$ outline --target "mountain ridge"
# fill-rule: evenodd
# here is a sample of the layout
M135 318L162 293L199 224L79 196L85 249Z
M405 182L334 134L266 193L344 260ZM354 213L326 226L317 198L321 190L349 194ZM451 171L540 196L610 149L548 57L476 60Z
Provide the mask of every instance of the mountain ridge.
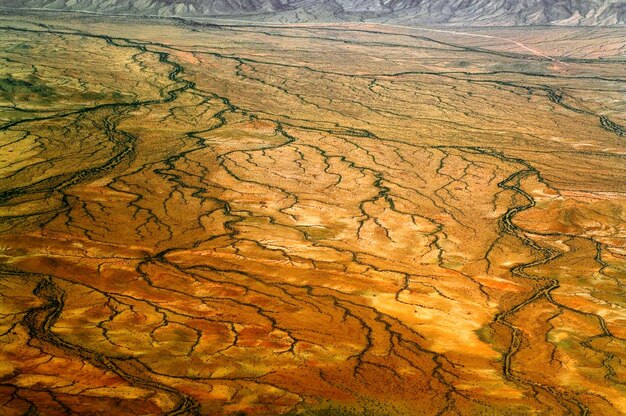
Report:
M620 0L400 0L166 0L2 0L0 6L15 9L41 9L63 11L78 11L111 14L147 15L169 17L214 17L219 18L232 17L256 21L275 21L288 23L303 22L326 22L359 21L413 24L439 24L501 26L524 25L575 25L585 26L626 24L626 1Z

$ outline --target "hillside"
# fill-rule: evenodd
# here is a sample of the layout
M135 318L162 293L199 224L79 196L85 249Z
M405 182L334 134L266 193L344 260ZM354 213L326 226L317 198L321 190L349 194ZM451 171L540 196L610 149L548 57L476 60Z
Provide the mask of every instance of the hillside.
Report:
M502 25L618 25L626 24L626 2L619 0L454 0L319 0L137 0L5 0L0 3L6 8L45 9L68 11L80 11L109 14L151 15L189 17L224 17L265 21L304 22L370 21L409 24Z

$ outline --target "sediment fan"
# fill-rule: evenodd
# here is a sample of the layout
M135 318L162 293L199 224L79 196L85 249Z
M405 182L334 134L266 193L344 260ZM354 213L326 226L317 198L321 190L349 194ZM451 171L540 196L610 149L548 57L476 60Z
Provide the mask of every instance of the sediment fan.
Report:
M626 25L626 1L618 0L424 0L391 0L387 1L367 0L136 0L2 0L0 6L15 8L39 8L70 11L81 11L103 13L192 17L229 16L254 20L268 20L288 22L343 21L357 21L398 22L409 24L441 23L483 25L542 25L546 24L567 25Z

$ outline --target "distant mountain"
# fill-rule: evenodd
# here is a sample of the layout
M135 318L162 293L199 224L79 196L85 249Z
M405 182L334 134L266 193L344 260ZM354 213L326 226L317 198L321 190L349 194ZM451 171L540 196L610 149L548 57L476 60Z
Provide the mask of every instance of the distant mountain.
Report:
M626 25L626 0L0 0L0 6L10 8L63 10L68 11L85 11L109 14L151 15L189 17L225 17L252 20L293 22L338 21L355 21L396 22L404 24L422 24L437 23L475 25Z

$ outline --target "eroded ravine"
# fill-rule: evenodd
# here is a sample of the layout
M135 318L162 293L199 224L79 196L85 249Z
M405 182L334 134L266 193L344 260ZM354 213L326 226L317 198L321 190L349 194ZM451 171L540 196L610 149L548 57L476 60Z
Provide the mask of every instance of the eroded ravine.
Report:
M132 161L135 151L135 136L117 129L117 123L113 118L120 118L128 111L143 107L175 101L178 95L191 87L192 83L178 77L184 68L170 60L167 53L149 51L143 46L134 44L126 39L122 39L127 45L118 44L109 37L78 33L55 32L49 30L41 33L53 33L103 39L111 46L133 48L140 51L157 54L160 61L173 68L166 76L173 82L173 86L167 86L165 92L160 92L164 99L120 104L105 104L56 116L48 116L43 118L22 120L2 126L2 131L21 124L74 116L111 110L110 115L102 116L103 124L102 129L115 145L113 149L116 153L101 165L67 175L49 178L43 183L34 183L24 187L11 189L2 193L2 202L10 204L12 199L33 192L48 192L62 195L62 205L52 218L38 225L43 227L48 222L54 220L59 213L70 210L65 189L82 182L89 182L113 172L121 164L128 166ZM42 342L44 349L48 343L52 348L105 369L121 377L132 385L161 390L174 397L174 407L166 412L170 415L198 414L199 406L193 398L177 390L163 384L153 381L141 374L133 374L120 368L116 362L127 358L107 356L67 342L55 334L51 330L63 309L64 292L54 282L51 277L40 277L39 282L33 293L46 303L42 306L25 312L23 323L28 328L31 338L29 342ZM33 403L30 410L37 412L37 408ZM5 270L5 274L16 271ZM72 412L67 407L65 411ZM20 30L12 28L8 30Z

